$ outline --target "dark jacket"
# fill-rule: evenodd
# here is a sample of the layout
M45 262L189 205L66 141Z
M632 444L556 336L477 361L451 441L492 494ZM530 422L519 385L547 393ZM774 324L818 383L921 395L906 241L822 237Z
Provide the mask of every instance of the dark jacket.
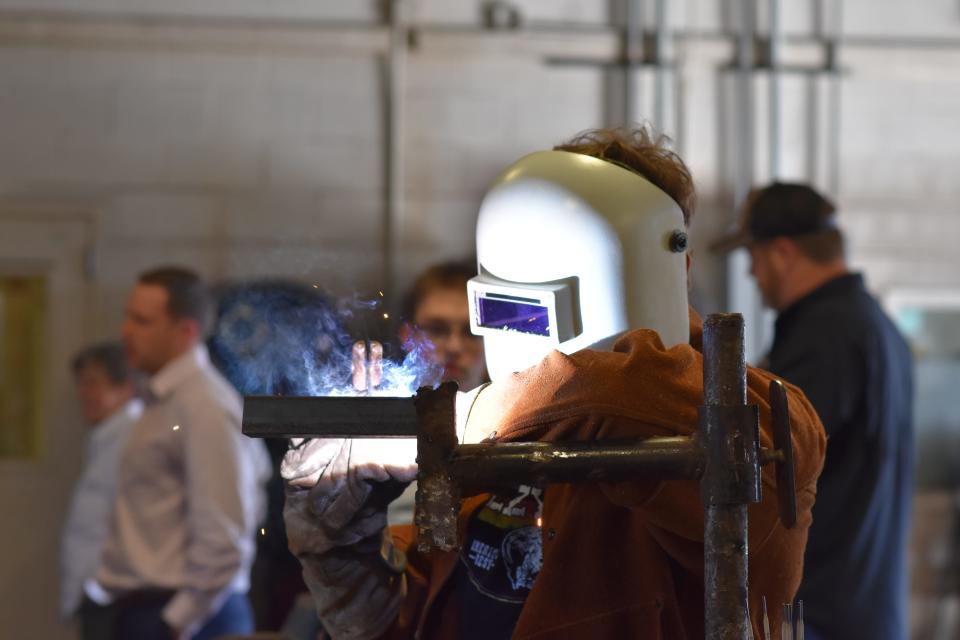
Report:
M543 565L518 619L513 638L632 638L681 640L703 638L703 511L697 481L649 481L600 485L551 485L546 488L542 513ZM690 344L665 349L655 331L635 330L618 341L612 352L585 351L569 356L554 352L539 365L493 385L481 393L474 410L483 404L502 418L497 423L500 440L571 441L695 434L698 422L697 409L703 402L699 319L694 317ZM796 468L799 524L787 531L779 522L773 467L763 468L763 502L749 506L749 597L755 637L760 637L761 596L767 597L776 627L780 603L792 600L802 573L802 557L826 441L823 429L810 404L796 387L788 387ZM447 638L456 637L457 604L445 587L458 562L456 553L421 555L408 547L407 597L391 637ZM773 446L767 390L772 375L751 367L747 377L749 403L759 405L762 446ZM460 525L484 498L464 503ZM398 543L410 543L409 530L394 532Z
M831 280L778 315L769 369L802 389L814 406L828 434L826 461L820 480L805 558L805 574L797 597L803 599L806 624L826 638L885 640L907 638L907 545L913 474L912 363L909 349L898 331L866 290L860 274L849 274Z

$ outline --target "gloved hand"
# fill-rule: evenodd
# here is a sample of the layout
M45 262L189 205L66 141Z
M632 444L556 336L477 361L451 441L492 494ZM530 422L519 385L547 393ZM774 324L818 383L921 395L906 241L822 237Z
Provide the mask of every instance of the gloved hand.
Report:
M304 576L325 629L336 640L376 638L381 635L396 618L405 590L405 555L395 548L386 528L386 506L401 493L405 484L415 479L417 445L415 439L314 439L305 441L295 439L281 466L281 475L287 482L287 497L284 511L289 547L304 567ZM456 405L458 439L464 440L468 420L479 389L457 396ZM490 434L482 419L470 435L479 441Z
M416 439L316 439L295 442L281 464L281 475L288 482L284 514L290 551L301 561L306 582L326 631L336 640L364 640L380 636L396 618L405 590L403 553L395 549L386 527L386 507L416 475Z
M292 552L322 553L330 548L354 544L380 532L386 525L386 505L403 492L404 486L416 478L416 439L330 439L294 440L281 465L281 474L288 484L285 512L289 540Z

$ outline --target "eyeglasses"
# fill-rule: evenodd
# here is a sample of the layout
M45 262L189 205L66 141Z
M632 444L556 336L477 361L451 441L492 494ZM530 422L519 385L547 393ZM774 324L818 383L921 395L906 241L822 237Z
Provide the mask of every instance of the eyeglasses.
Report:
M430 340L435 343L447 341L455 334L466 340L479 340L480 336L474 335L471 331L469 322L456 323L437 320L425 322L416 326L425 333Z

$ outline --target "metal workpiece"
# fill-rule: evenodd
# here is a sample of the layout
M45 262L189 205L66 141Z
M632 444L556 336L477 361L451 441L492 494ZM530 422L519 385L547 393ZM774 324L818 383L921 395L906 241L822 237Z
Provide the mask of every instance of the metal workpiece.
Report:
M418 485L415 500L415 513L414 522L417 528L417 544L420 551L427 552L434 548L444 551L458 550L458 531L457 527L461 498L461 488L451 477L449 463L458 444L456 431L455 402L458 387L454 381L441 384L437 389L421 388L418 392L415 401L419 427L417 447Z
M414 397L295 397L273 396L245 396L243 402L242 432L247 436L267 438L322 437L376 438L395 437L416 437L418 432L417 412Z
M712 314L705 320L703 335L703 377L705 405L700 413L704 421L701 435L706 454L705 472L701 481L701 494L705 509L704 556L705 631L707 640L748 640L752 637L748 599L748 524L747 503L760 500L758 478L742 476L744 470L752 464L754 473L759 476L756 414L746 408L746 366L744 356L744 324L741 314Z
M600 481L691 479L699 478L703 470L703 453L696 441L685 437L664 437L641 440L548 443L544 442L486 443L458 446L449 462L450 474L461 486L481 488L504 485L513 486L519 482L536 485L552 483L574 483Z

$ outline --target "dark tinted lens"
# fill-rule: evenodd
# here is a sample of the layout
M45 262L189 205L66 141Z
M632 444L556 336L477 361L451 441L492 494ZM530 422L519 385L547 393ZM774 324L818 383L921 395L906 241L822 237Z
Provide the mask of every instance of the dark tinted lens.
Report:
M543 306L487 297L478 297L477 304L480 327L509 330L543 336L550 336L548 308Z

